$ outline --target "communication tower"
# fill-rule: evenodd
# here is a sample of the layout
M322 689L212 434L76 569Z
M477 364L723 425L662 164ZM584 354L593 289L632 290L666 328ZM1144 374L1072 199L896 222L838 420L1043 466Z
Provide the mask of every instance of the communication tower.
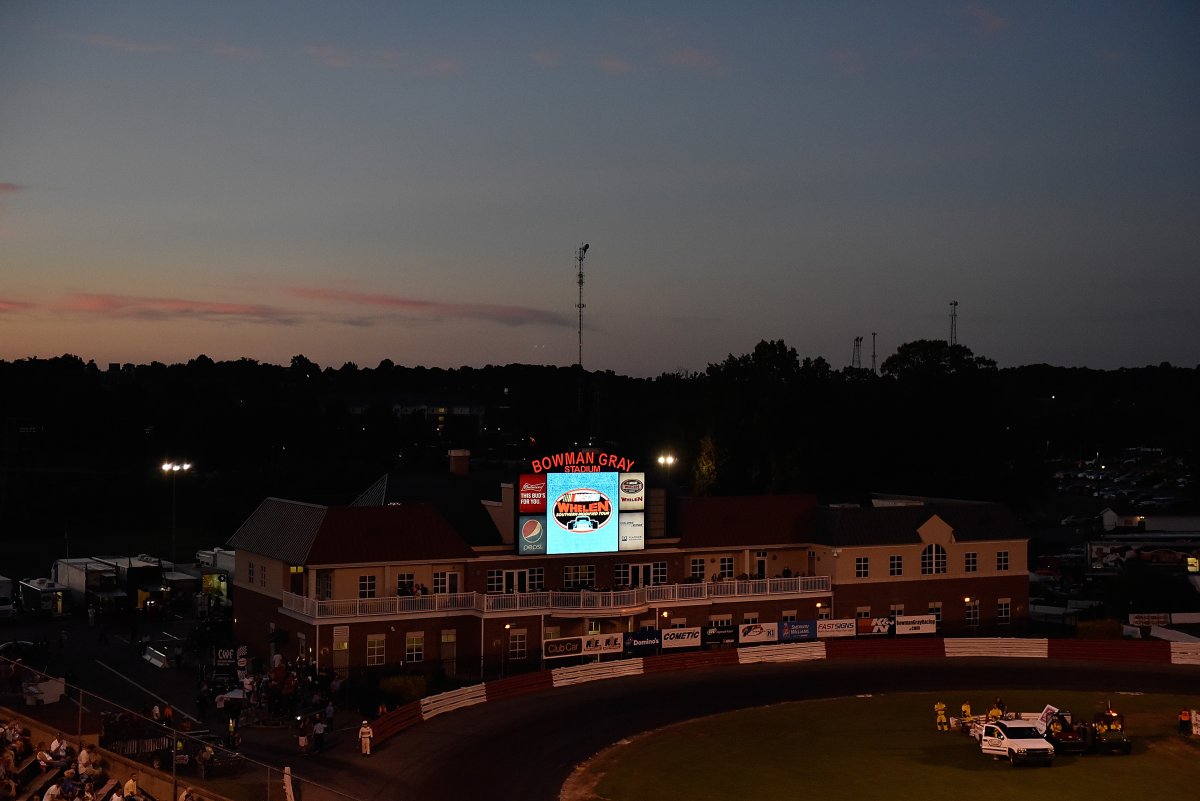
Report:
M957 306L959 305L958 301L954 300L949 303L951 308L950 319L950 331L949 344L953 346L957 344Z
M582 292L584 284L584 274L582 270L582 265L587 252L589 248L589 244L585 243L577 250L577 272L578 294L578 301L576 305L578 310L578 364L582 369L582 316L585 305L582 299Z

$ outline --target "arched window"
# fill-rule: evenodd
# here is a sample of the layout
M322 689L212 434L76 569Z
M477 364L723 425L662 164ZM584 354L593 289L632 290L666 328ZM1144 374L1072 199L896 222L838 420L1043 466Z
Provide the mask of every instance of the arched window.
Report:
M921 553L921 575L941 574L947 572L947 552L942 546L935 544L929 544Z

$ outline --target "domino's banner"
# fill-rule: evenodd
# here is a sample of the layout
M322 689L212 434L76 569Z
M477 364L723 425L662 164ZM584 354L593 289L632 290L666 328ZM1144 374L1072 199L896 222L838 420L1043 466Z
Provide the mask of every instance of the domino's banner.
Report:
M891 636L894 631L894 625L895 621L889 617L881 618L860 618L856 620L857 628L857 636Z
M636 656L642 656L656 653L663 643L663 633L656 629L642 629L624 637L624 650L627 655Z
M792 642L809 641L817 639L817 621L812 620L804 621L789 621L779 623L779 638L781 642Z

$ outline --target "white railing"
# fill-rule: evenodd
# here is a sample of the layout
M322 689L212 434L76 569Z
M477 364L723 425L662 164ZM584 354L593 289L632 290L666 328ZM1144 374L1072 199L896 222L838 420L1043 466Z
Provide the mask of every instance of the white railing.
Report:
M810 576L781 579L737 580L660 585L619 591L548 591L497 594L465 593L318 601L289 593L283 593L283 609L308 617L325 618L334 617L388 616L450 611L473 611L481 614L511 612L525 610L582 610L613 611L652 607L657 605L682 601L701 601L711 598L754 597L778 595L828 594L832 589L829 576Z

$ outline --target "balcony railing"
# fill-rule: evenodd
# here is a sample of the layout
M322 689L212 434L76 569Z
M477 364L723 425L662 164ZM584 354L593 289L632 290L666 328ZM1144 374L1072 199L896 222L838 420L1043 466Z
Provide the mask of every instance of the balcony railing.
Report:
M640 610L664 604L722 598L767 597L774 595L822 595L831 592L831 581L829 576L809 576L804 577L669 584L617 591L564 591L493 594L471 593L442 594L319 601L290 593L283 593L283 609L316 618L334 618L417 615L438 612L471 611L482 614L522 611L588 611L622 613L628 610Z

